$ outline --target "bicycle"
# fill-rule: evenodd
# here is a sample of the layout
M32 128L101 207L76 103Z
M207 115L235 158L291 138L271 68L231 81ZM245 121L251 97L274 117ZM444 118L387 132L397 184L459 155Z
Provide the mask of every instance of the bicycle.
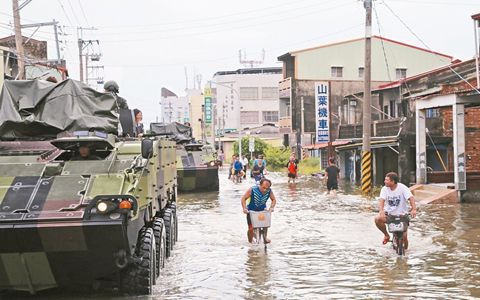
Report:
M271 224L271 211L265 210L263 211L249 211L250 219L251 220L254 232L253 236L254 240L253 239L253 244L260 245L263 239L264 246L265 252L267 249L267 231Z
M405 255L405 245L404 234L407 230L409 225L410 217L409 213L406 215L395 216L393 215L387 215L387 227L389 232L393 234L392 244L393 248L399 256Z

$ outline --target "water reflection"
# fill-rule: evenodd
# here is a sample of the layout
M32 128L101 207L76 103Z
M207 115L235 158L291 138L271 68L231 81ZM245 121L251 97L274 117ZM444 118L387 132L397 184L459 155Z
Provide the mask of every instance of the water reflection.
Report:
M246 298L250 299L254 299L263 298L271 295L270 289L271 287L270 275L271 273L269 261L269 257L263 249L263 247L259 246L258 249L248 249L247 256L247 260L245 264L246 281L244 286Z
M352 188L341 182L341 192L336 197L323 195L325 188L320 178L310 176L301 178L294 184L288 185L285 174L270 173L269 177L273 182L272 188L278 200L276 210L272 215L272 225L268 234L272 240L267 253L248 244L246 240L247 225L240 203L241 196L254 182L250 180L235 184L227 180L226 171L222 171L220 178L220 192L179 194L179 240L155 288L155 294L151 299L344 299L412 299L417 298L454 299L472 299L480 296L480 204L451 204L423 206L409 228L410 248L404 258L399 258L390 245L382 245L382 235L372 222L377 210L375 202L347 194ZM89 298L105 298L105 296L89 295Z

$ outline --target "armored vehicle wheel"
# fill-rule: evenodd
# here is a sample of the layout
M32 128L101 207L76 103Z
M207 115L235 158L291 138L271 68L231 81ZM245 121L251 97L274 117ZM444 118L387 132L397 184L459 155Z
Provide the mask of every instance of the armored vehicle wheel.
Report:
M166 208L164 212L163 217L164 222L166 231L166 257L170 257L171 255L171 251L173 250L174 230L175 230L174 225L175 227L174 220L174 214L172 209L170 208Z
M174 216L174 225L175 231L173 235L174 239L173 240L173 244L177 244L176 243L178 240L178 219L177 210L177 206L175 202L174 202L170 204L171 209L172 208Z
M154 232L152 228L143 227L140 231L137 243L137 248L135 254L136 260L128 267L124 271L122 278L122 287L127 293L142 295L148 295L152 294L152 288L156 281L155 271L156 269L156 264L155 241Z
M165 264L166 256L166 232L163 219L157 217L154 220L153 225L153 229L155 238L156 252L156 277L160 276L160 269L164 268Z

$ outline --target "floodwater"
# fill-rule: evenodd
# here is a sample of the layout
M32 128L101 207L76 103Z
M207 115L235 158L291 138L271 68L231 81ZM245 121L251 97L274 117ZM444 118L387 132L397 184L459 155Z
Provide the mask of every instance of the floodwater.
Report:
M227 174L224 169L220 175L220 191L212 193L181 194L178 198L179 240L154 289L154 295L135 299L362 299L471 299L480 297L480 204L457 204L421 206L417 218L412 221L409 231L410 247L405 257L398 257L389 245L382 245L383 235L374 227L373 218L376 213L376 202L353 195L348 195L343 192L336 196L324 196L324 187L318 177L301 177L296 184L287 184L287 177L282 174L272 173L269 177L273 182L272 188L278 200L268 235L272 240L266 253L262 247L249 245L246 239L246 218L241 209L240 198L253 183L250 179L237 185L227 180ZM84 296L67 292L46 292L40 299L86 299L119 299L115 294L88 294ZM351 192L346 185L341 190ZM133 297L118 297L125 300Z
M480 297L480 204L456 204L423 206L411 224L409 231L410 247L405 258L398 257L390 246L381 244L383 236L372 223L377 210L375 202L353 195L326 196L320 179L315 177L303 177L295 184L287 184L287 178L281 174L272 174L273 189L278 201L268 236L273 240L266 253L262 248L249 245L246 240L246 221L240 205L240 198L253 181L248 180L240 184L234 184L226 179L226 172L221 172L220 191L216 193L183 194L179 196L179 221L180 237L175 250L157 284L153 298L170 299L239 299L316 299L355 298L378 299L407 298L468 299Z

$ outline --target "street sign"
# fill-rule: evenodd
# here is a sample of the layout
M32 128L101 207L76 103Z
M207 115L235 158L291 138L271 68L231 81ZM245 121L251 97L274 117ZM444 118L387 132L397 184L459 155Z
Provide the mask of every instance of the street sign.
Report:
M329 88L329 82L315 82L315 100L316 122L316 143L329 142Z
M254 152L255 150L255 141L253 137L250 137L249 142L249 152Z
M212 93L210 88L205 88L204 93L204 105L205 123L208 124L212 123Z

